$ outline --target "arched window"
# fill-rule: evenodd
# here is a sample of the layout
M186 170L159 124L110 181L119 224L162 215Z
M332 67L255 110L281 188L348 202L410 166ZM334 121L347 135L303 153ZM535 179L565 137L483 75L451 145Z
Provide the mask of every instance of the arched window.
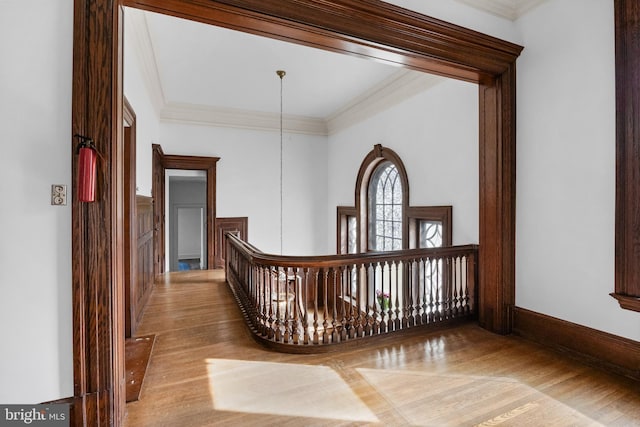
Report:
M370 250L381 251L399 250L403 248L403 223L404 219L403 204L403 190L397 166L388 160L380 163L372 173L368 188L368 208L369 246Z
M337 253L344 254L371 251L384 251L417 248L431 248L452 245L452 206L409 206L409 184L407 174L401 159L394 151L378 144L367 154L360 167L356 182L356 195L355 206L337 206Z

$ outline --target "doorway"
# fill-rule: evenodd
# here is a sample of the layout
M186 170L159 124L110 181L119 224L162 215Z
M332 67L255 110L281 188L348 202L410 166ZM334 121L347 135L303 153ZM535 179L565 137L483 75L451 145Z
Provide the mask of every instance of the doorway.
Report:
M154 274L158 275L170 271L180 271L179 259L182 254L188 265L199 265L201 269L212 269L215 265L215 251L216 183L216 165L219 157L186 156L165 154L159 144L153 144L152 174L153 178L152 195L154 202L153 208L154 234ZM189 182L204 189L205 195L198 199L177 197L177 203L171 203L171 198L167 194L170 190L170 177L175 177L175 183L180 187ZM178 228L180 213L185 227L185 242L181 248L180 245ZM200 231L194 232L197 214L202 218ZM194 249L196 242L201 242L201 249ZM179 194L186 190L178 188L175 192ZM172 232L175 232L175 238L171 238Z
M206 194L206 173L202 170L167 169L165 173L166 179L166 210L167 216L165 234L167 238L165 252L170 254L164 269L171 271L200 270L208 268L207 259L207 231L206 217L207 213Z

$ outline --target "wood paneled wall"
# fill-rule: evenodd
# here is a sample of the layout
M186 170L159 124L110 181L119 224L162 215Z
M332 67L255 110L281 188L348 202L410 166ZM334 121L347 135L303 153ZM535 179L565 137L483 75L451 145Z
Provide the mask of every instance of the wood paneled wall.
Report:
M137 245L136 254L137 260L136 264L137 268L135 279L132 281L129 292L130 300L130 306L127 315L130 315L131 332L131 336L135 336L135 332L142 316L144 308L149 299L154 282L153 261L153 198L137 195L136 200L137 214L136 219Z
M216 218L215 223L215 264L214 268L224 268L225 264L225 249L226 245L225 238L225 233L230 232L236 235L242 240L247 241L248 239L248 217L224 217L222 218Z

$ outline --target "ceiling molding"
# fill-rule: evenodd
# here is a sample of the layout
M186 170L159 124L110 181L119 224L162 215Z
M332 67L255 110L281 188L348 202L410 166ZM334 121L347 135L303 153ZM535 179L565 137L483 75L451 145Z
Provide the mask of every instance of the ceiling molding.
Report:
M547 0L455 0L461 3L468 5L472 7L489 13L499 17L508 19L512 21L516 20L538 5L546 1Z
M145 13L141 10L133 8L126 8L125 30L131 34L132 44L136 55L139 61L141 76L145 84L152 105L158 117L166 103L166 99L164 93L161 81L154 50L149 31Z
M325 119L285 114L283 118L283 130L288 133L293 133L326 136L334 134L387 109L442 82L444 78L424 73L402 70L352 100L340 109ZM169 102L160 110L160 120L167 123L190 124L220 127L226 127L267 131L280 131L280 115L276 113L269 113L211 106Z
M350 101L340 109L332 114L327 119L328 134L331 135L364 120L432 87L446 79L425 73L406 70L401 70Z
M226 108L170 102L163 107L159 118L162 122L236 128L269 131L280 131L280 113L269 113ZM328 135L326 121L322 119L284 114L283 119L283 132L324 136Z

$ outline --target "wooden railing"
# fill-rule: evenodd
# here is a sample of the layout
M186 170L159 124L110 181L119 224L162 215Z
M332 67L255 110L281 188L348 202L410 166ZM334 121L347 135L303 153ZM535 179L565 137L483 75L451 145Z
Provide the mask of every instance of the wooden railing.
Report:
M423 326L476 316L477 277L476 270L477 246L472 245L430 249L422 249L343 255L306 257L268 255L231 234L226 234L226 278L255 336L272 347L293 352L316 351L326 346Z

